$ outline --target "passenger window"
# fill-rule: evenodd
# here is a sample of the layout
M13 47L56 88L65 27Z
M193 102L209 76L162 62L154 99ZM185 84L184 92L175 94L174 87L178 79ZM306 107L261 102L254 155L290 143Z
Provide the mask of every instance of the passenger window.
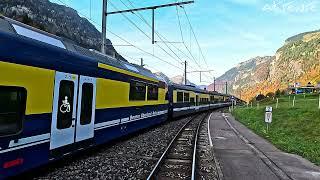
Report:
M61 80L63 81L60 81L59 93L59 97L58 106L59 107L57 117L57 128L60 129L65 129L71 127L72 123L73 106L74 94L74 82L65 80Z
M93 94L93 84L89 83L84 83L82 86L82 90L81 111L80 124L82 125L86 125L91 123L92 117L92 112Z
M195 104L195 100L192 96L192 98L190 98L191 105L194 106Z
M189 102L189 93L184 93L184 102Z
M183 102L183 92L177 92L177 102Z
M147 99L150 100L158 100L158 86L154 85L148 85L148 90Z
M130 84L130 89L129 100L132 101L145 101L146 89L146 85L144 83L132 81Z
M25 114L26 104L26 100L27 94L26 89L19 87L10 87L0 86L0 136L4 136L15 135L21 132L22 130L23 125L23 121Z

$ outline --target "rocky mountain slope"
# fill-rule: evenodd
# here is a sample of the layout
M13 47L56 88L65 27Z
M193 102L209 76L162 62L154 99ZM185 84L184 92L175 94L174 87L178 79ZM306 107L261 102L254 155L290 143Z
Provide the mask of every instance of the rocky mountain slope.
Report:
M73 9L65 6L52 3L48 0L0 0L0 14L48 32L71 40L84 47L93 49L100 50L101 44L101 33L86 19L79 16L77 12ZM108 55L116 55L118 59L125 60L117 53L112 45L110 40L107 40L107 44L111 45L106 47Z
M274 92L278 89L283 90L287 88L289 84L293 84L295 82L300 82L303 86L310 82L314 85L318 84L320 80L320 31L313 31L311 32L303 33L292 37L286 40L285 44L276 52L275 56L257 57L244 62L231 69L216 80L223 82L227 81L229 85L229 92L237 96L241 96L243 99L248 101L260 93L265 94L269 92ZM208 89L212 89L213 85L210 85Z
M171 78L170 79L171 82L182 85L183 83L184 85L184 76L180 75L176 75L178 76L175 76ZM187 84L192 86L196 86L197 85L191 82L187 79Z

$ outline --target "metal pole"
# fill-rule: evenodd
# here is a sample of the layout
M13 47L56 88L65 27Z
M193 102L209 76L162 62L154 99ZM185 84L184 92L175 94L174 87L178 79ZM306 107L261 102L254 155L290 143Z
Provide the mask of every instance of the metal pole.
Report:
M104 54L106 54L105 43L106 45L106 28L107 12L107 0L103 0L102 18L102 37L101 52Z
M295 107L295 102L296 96L294 96L293 101L292 107Z
M143 57L142 59L141 57L141 67L144 67Z
M319 96L319 104L318 108L320 109L320 93Z
M154 13L155 9L152 9L152 44L156 43L155 42L154 36L155 30L155 11Z
M201 74L202 75L200 70L200 81L201 83L202 81L202 80L201 76L202 78Z
M226 82L226 94L228 94L228 88L227 85L228 87L228 82Z
M216 78L214 76L214 91L216 91Z
M185 85L187 85L187 61L185 61L184 65L185 63L185 70L184 75L185 81Z

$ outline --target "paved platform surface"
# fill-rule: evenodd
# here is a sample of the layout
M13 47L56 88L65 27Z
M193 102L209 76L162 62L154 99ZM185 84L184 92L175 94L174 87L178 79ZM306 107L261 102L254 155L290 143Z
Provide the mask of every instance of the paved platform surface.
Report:
M225 113L213 112L208 120L209 122L209 134L211 138L211 144L215 155L220 167L223 177L222 179L231 180L275 180L279 179L310 180L320 180L320 168L302 157L295 155L286 153L281 151L264 139L253 133L253 132L237 121L229 113L223 114Z

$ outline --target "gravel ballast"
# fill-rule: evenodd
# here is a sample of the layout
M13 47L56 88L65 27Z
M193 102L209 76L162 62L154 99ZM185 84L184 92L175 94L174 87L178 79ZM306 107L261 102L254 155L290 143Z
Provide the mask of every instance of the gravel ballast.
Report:
M49 166L40 168L35 172L29 174L27 175L34 179L146 179L155 164L171 140L178 131L187 121L190 117L162 124L149 130L145 130L137 134L131 136L125 139L121 139L111 144L110 143L99 147L89 152L85 152L78 155L66 158L59 162Z

